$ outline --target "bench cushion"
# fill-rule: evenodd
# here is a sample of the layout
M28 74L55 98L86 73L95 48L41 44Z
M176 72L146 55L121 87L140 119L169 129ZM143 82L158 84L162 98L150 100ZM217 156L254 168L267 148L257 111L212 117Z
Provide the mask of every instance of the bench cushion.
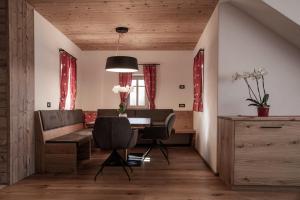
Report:
M58 137L54 138L50 140L46 141L46 143L77 143L79 145L83 144L91 140L91 135L81 134L77 132L73 132L75 133L72 133Z
M61 111L57 110L44 110L40 111L42 123L43 124L43 128L44 130L48 130L58 128L63 126L64 125L63 120L61 113Z
M83 129L75 132L76 134L84 136L88 136L92 137L92 130L94 129L90 128L86 128L88 129Z

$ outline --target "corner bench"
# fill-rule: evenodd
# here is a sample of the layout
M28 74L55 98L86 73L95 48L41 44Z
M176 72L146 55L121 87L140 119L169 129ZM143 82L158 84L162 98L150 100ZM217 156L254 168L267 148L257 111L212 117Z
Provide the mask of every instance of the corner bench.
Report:
M35 115L36 127L36 171L39 173L76 173L80 160L89 159L91 154L91 129L84 129L84 119L82 110L65 111L55 110L46 110L44 111L36 111Z

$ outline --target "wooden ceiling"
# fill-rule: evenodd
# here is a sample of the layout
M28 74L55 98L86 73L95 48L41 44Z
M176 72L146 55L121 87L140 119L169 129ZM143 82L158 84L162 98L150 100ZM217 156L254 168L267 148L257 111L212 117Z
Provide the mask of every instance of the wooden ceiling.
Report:
M116 26L127 26L130 30L121 40L120 49L125 50L192 50L195 46L213 11L218 1L219 0L50 0L28 0L29 3L33 5L36 10L53 24L83 50L116 50L118 34L114 31Z

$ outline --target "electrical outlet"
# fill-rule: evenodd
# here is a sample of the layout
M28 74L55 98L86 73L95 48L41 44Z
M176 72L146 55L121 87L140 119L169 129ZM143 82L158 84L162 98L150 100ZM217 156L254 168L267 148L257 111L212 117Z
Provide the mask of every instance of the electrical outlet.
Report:
M179 104L179 108L185 108L185 104Z
M51 102L47 102L47 108L50 108L51 106Z

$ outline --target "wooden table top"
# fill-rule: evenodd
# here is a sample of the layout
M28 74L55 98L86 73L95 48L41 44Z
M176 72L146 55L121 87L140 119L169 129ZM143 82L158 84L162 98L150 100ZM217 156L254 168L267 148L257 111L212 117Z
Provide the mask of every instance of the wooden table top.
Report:
M134 128L140 128L149 127L151 124L151 118L128 118L130 125ZM85 123L88 125L93 125L95 124L95 120L94 122Z

